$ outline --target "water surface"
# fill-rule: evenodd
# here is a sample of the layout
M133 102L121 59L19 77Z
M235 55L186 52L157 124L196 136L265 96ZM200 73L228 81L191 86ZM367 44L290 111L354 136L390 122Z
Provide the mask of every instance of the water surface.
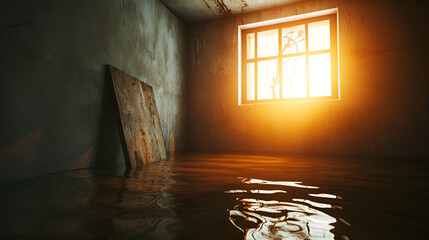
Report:
M208 154L182 154L168 160L150 164L140 170L83 170L66 172L0 185L1 201L0 239L7 239L425 239L429 194L429 164L424 160L404 158L398 159L387 158L383 159L329 156L275 156Z

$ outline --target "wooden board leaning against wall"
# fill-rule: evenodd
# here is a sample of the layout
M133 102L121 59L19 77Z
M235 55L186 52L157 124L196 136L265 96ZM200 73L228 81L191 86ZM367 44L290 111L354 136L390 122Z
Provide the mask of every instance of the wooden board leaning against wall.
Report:
M140 168L145 164L167 158L160 122L153 89L149 84L145 83L114 67L109 65L110 72L116 99L118 113L120 121L121 137L127 167L132 168Z

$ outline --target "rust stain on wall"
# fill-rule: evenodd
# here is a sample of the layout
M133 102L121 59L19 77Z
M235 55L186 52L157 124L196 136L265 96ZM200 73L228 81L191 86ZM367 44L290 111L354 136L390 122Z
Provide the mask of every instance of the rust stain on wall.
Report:
M242 5L241 10L242 13L245 12L245 8L248 7L248 3L244 0L241 0Z
M210 6L207 2L208 1L204 0L203 1L207 7L211 12L213 12L211 7Z
M215 0L215 3L217 8L219 12L219 13L223 14L227 16L231 14L231 10L229 9L228 8L225 4L223 0Z

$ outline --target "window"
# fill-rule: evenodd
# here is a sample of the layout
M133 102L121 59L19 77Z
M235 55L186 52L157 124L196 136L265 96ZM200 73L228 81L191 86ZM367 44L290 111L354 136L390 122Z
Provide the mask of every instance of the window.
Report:
M333 14L308 18L262 26L241 28L241 81L240 85L241 103L285 102L283 101L339 99L337 43L337 14Z

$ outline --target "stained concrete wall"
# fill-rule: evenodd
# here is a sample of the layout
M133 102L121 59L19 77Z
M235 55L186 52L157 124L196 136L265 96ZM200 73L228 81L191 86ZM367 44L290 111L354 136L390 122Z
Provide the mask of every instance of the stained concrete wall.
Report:
M7 181L35 176L58 171L94 166L99 167L111 167L124 165L117 124L107 83L106 64L110 64L128 73L153 86L155 94L165 143L168 151L170 133L174 128L176 132L176 148L182 148L184 141L185 116L186 112L185 105L184 90L186 49L184 24L167 9L163 4L156 0L135 1L131 0L91 1L81 0L65 1L43 0L38 1L24 0L3 0L1 4L1 28L0 135L0 181Z
M227 18L222 20L196 24L189 27L188 99L187 103L188 117L187 147L191 150L254 151L265 151L311 153L324 153L401 156L429 157L429 84L427 73L429 50L429 35L425 28L428 24L429 4L424 1L328 1L305 1L277 8ZM238 106L238 68L237 29L239 25L311 12L338 7L339 15L340 86L341 101L297 102Z

